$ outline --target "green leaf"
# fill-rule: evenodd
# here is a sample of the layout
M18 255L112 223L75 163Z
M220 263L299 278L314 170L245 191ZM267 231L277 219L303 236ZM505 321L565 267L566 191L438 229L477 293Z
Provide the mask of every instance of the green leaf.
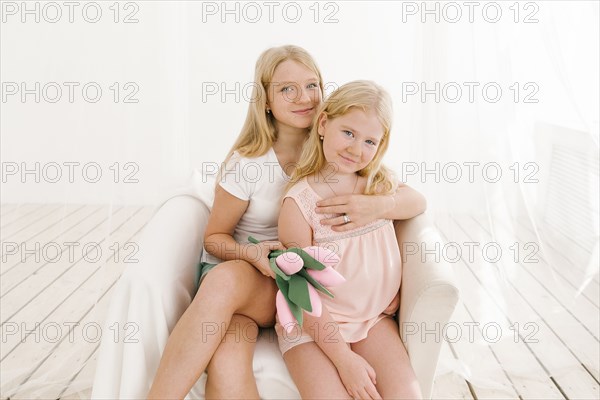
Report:
M275 280L279 289L282 293L292 313L300 325L302 327L303 318L302 311L300 307L294 303L289 299L289 282L283 279L279 276L276 276Z
M289 284L289 299L300 307L310 312L312 311L312 307L308 290L307 281L303 277L296 275L292 275Z
M302 269L296 274L301 276L307 280L314 288L318 290L332 298L334 297L332 293L329 291L310 275L306 270Z
M286 295L285 297L286 301L292 313L298 322L301 327L303 323L303 312L301 308L297 305L292 302Z
M269 261L270 266L273 271L275 272L276 276L280 276L283 279L287 281L290 280L290 277L280 270L276 263L274 258L270 258Z
M288 297L289 289L289 283L278 275L277 274L275 278L277 286L284 296L286 298Z

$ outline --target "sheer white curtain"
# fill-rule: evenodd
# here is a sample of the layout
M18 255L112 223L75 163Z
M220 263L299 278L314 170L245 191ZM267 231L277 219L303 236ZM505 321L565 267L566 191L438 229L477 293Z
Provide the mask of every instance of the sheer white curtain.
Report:
M475 260L462 275L456 262L465 306L459 305L456 315L464 337L466 323L497 323L504 333L499 341L511 341L517 324L536 336L528 345L534 348L533 354L554 352L556 340L564 340L565 331L553 325L544 309L549 306L567 327L579 319L593 328L577 339L596 344L589 348L590 358L579 352L558 361L540 357L542 365L554 365L540 374L544 376L564 376L570 368L593 365L590 374L597 377L597 323L598 256L598 71L598 4L554 2L520 3L520 23L514 23L514 5L503 3L504 19L492 25L481 19L472 24L424 24L418 28L420 41L413 58L417 80L428 82L427 89L434 89L434 82L449 83L447 95L436 102L433 94L412 103L406 113L398 116L400 135L408 132L409 140L396 144L399 154L398 164L411 159L419 172L410 176L416 187L425 182L422 187L448 241L454 243L466 260L468 241L475 247ZM441 368L458 372L476 387L490 388L509 395L510 389L491 376L490 363L478 356L465 357L463 353L458 364L451 354L442 361ZM523 363L513 359L509 361L496 353L507 376L524 376L534 380L539 367L536 362ZM498 245L504 254L499 261L481 260L484 245ZM521 293L524 287L526 291L547 290L551 298L544 306L530 301L536 297ZM475 348L488 348L493 341L476 339L470 345L474 354L493 354ZM463 82L477 82L473 104L465 100L467 86ZM473 163L473 182L467 181L467 163ZM534 11L537 22L523 23L523 19ZM461 88L463 97L453 104L456 94L452 86ZM580 270L575 278L565 278L569 270ZM495 103L496 87L502 89L502 95ZM461 214L468 214L467 223L459 223ZM433 172L423 175L424 164ZM457 169L463 177L455 183ZM476 230L486 231L488 235L478 236ZM561 162L561 153L568 154L566 161ZM570 348L576 348L569 339L565 339ZM507 259L518 257L519 264ZM583 317L582 308L591 313ZM485 85L490 87L486 100Z
M237 135L245 117L256 58L266 47L290 43L304 47L317 59L329 90L353 79L373 79L389 89L394 99L395 115L392 144L385 159L404 181L422 191L448 242L457 242L462 252L468 240L499 243L507 255L515 251L509 247L517 241L521 253L525 242L536 242L536 254L548 261L552 289L565 301L575 303L590 286L598 287L598 81L599 61L598 2L483 2L471 10L462 2L374 2L282 3L272 9L264 3L181 2L133 2L121 5L118 24L109 3L102 3L103 17L98 23L89 23L76 13L74 23L63 20L57 22L21 20L21 10L4 6L1 44L3 203L88 203L112 205L137 204L155 205L204 163L221 161ZM508 263L492 264L480 277L480 289L472 287L473 278L459 277L471 304L480 296L481 302L470 318L480 321L500 321L505 329L520 306L506 295L525 272L524 264ZM98 163L105 177L113 178L117 161L121 179L104 179L94 185L83 179L36 182L19 170L37 162L61 164L66 175L65 162ZM74 375L34 370L37 366L5 364L2 386L23 381L19 394L40 395L50 384L67 385ZM440 373L455 371L477 386L496 387L481 360L443 358ZM569 268L547 251L558 243L562 234L578 242L563 251L565 257L583 266L581 274L568 285L556 275L555 268ZM58 82L64 93L60 102L8 94L23 82L31 89L38 83ZM66 82L96 82L103 90L103 98L95 104L85 100L77 90L75 102L66 101ZM454 222L464 214L490 235L486 238L472 238ZM77 349L90 343L74 342L68 354L60 354L62 366L81 365ZM91 384L90 375L81 374L69 386L78 390ZM526 374L521 365L504 364L507 369ZM574 181L579 192L576 197L566 198ZM121 91L118 103L113 100L115 81ZM562 145L568 154L566 164L561 164ZM439 11L439 22L424 9ZM121 178L128 173L137 181L128 183ZM527 241L519 237L524 229L531 236ZM138 102L123 102L126 93ZM122 23L127 15L139 22ZM15 290L28 291L15 282ZM571 210L564 215L555 210Z

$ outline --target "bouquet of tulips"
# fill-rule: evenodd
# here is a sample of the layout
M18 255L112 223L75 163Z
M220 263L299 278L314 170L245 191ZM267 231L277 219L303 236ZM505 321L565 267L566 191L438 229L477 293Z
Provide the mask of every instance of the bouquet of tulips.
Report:
M270 266L276 276L275 280L279 290L276 297L276 306L278 318L280 323L289 334L295 326L294 319L302 327L303 317L302 309L312 316L320 317L322 310L322 304L317 290L333 298L332 294L325 287L333 287L345 282L345 278L332 268L340 261L339 256L329 249L316 246L302 248L289 248L285 250L279 250L271 251L269 255ZM249 236L249 241L253 243L260 243L255 239Z

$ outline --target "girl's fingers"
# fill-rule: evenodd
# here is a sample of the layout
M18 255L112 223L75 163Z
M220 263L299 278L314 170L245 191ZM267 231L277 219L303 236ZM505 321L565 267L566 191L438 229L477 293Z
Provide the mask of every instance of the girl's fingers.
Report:
M320 220L321 225L334 225L338 224L335 222L340 219L338 217L334 217L332 218L325 218Z
M358 398L361 399L373 399L375 398L371 396L366 389L367 388L363 388L358 391Z
M274 246L281 245L281 242L277 241L265 241L261 243L269 247Z
M268 276L274 279L275 279L275 272L271 269L270 265L266 264L268 265L261 271L263 274L263 275Z
M268 260L267 258L265 262L260 261L253 265L255 266L255 267L262 275L271 277L271 278L275 279L275 273L271 268Z
M340 227L344 226L345 227L351 224L352 224L352 217L348 216L349 217L351 222L347 223L345 222L343 214L342 216L334 217L320 220L321 225L328 225L333 226Z
M336 225L332 226L331 229L336 232L343 232L351 230L356 228L357 226L357 224L351 222L347 224Z
M371 398L375 400L381 400L382 398L375 387L371 385L370 385L366 387L366 390L367 392L370 397Z
M284 250L285 248L281 242L277 241L266 241L262 243L270 250Z
M357 397L357 395L355 395L354 391L347 388L346 389L348 394L352 399L356 399Z
M350 200L351 197L348 195L344 195L340 196L336 196L321 200L320 200L315 204L319 207L326 207L340 205L347 204Z
M338 204L340 205L335 205L323 207L317 207L315 210L317 214L340 214L344 212L348 207L344 204Z
M368 364L367 371L367 372L371 381L374 384L372 385L376 385L376 374L374 369L369 365Z

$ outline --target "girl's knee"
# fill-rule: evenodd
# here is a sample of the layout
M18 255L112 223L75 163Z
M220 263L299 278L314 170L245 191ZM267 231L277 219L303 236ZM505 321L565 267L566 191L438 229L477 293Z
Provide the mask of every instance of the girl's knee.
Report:
M244 341L244 343L251 343L247 350L253 351L253 346L256 342L258 337L259 331L258 324L250 318L236 314L231 321L227 333L223 339L225 343L229 343L229 341L233 341L235 343L240 343L240 341Z
M406 385L399 388L391 389L391 390L384 388L378 388L382 397L385 399L387 398L404 399L419 400L423 399L421 391L418 382L414 382L413 384Z
M203 288L205 284L210 287L220 289L226 288L229 293L235 289L239 289L243 287L244 282L247 278L248 273L251 272L250 268L255 268L247 262L240 260L234 260L221 263L208 272L202 283L201 288Z
M236 380L248 374L252 374L253 358L256 338L252 339L252 334L248 337L244 336L244 330L240 330L238 335L232 335L228 334L213 356L207 368L207 372L212 380Z

